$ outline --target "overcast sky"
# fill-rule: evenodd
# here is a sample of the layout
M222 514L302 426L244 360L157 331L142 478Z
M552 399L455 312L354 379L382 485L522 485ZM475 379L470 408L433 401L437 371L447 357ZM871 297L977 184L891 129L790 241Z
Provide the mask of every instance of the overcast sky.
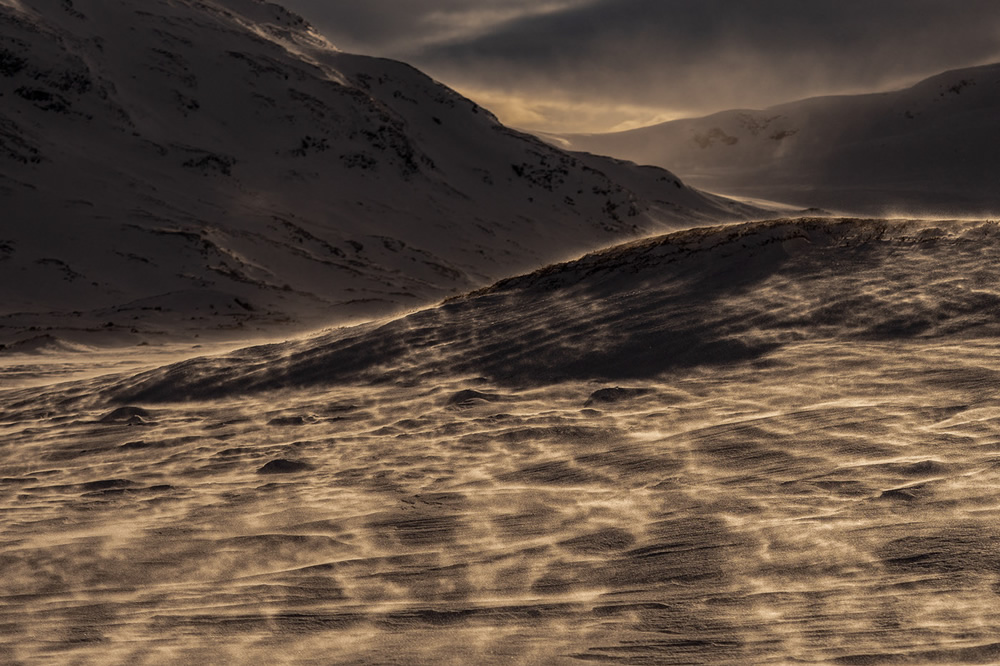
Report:
M683 116L701 115L729 108L758 108L815 95L864 92L901 87L946 69L1000 61L1000 0L364 0L278 0L306 17L344 51L402 59L496 112L505 123L527 129L555 131L601 131L630 128Z

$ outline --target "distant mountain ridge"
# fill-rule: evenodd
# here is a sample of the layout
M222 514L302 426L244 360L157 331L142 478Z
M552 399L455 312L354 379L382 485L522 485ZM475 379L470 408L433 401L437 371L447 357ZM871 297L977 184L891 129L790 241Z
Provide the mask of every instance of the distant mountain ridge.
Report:
M572 156L502 126L490 113L403 63L340 53L296 14L261 0L149 0L138 4L121 0L0 0L0 342L51 330L84 340L96 334L135 340L211 333L234 336L275 327L300 327L414 307L509 274L652 230L758 215L758 210L690 189L669 172L637 168L611 160Z
M667 164L690 184L717 192L872 214L917 213L983 215L1000 209L1000 63L944 72L903 90L883 93L812 98L757 110L728 110L701 118L683 119L625 132L608 134L551 136L547 139L566 149L613 155L642 164Z

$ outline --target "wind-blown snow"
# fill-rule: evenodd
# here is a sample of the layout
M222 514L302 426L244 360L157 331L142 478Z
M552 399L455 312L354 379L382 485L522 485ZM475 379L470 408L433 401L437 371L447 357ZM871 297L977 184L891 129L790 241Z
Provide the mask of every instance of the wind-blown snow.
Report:
M997 223L802 219L686 231L624 245L510 280L406 317L138 373L0 392L4 596L0 596L0 652L8 661L334 663L985 663L997 660L996 521L1000 302Z
M677 369L758 359L792 342L832 338L858 342L976 335L987 338L1000 332L995 314L1000 312L990 259L998 233L995 223L919 222L813 218L690 230L639 241L511 279L437 307L384 323L343 330L303 342L249 349L230 358L197 361L136 377L115 391L118 400L176 400L233 396L250 391L312 386L347 381L417 381L443 370L516 386L547 384L570 380L613 381L647 379ZM939 253L947 251L947 261L942 267ZM896 261L904 251L908 261Z
M991 221L802 218L731 224L762 210L691 189L664 169L556 149L500 125L490 113L401 63L340 53L296 14L258 0L0 0L0 573L0 662L16 664L615 663L991 663L1000 660L996 549L1000 378L1000 226ZM948 74L897 94L793 103L774 116L740 112L688 123L675 144L679 163L710 154L703 175L765 195L813 187L805 204L864 202L858 188L946 197L949 206L993 202L995 67ZM247 348L253 338L354 317L365 322Z

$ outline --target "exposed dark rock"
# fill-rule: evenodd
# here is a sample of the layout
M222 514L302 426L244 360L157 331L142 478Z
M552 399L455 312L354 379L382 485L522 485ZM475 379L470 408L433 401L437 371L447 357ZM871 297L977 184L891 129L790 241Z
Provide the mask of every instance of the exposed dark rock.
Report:
M294 416L276 417L268 420L268 425L275 426L300 426L315 422L311 419L300 415Z
M595 405L616 403L642 396L651 393L650 389L640 388L627 388L616 387L600 389L592 393L586 402L584 406L589 407Z
M24 99L35 104L40 109L46 111L53 111L64 113L68 111L70 107L69 101L59 95L40 88L22 86L14 90L15 94Z
M275 459L267 463L256 471L259 474L277 474L296 473L306 471L313 469L312 465L301 461L285 459Z
M135 424L136 422L143 423L147 421L151 415L149 411L139 407L129 406L125 406L116 409L102 417L99 422L107 424Z
M0 49L0 76L10 77L21 71L26 66L26 60L7 49Z
M185 161L182 166L189 168L200 169L204 171L216 171L225 175L231 175L231 169L235 162L233 158L223 155L209 154L198 159L194 158Z

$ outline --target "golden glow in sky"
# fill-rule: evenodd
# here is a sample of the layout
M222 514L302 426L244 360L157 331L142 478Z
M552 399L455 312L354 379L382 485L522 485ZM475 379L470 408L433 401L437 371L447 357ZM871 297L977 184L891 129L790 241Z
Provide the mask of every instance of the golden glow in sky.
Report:
M362 4L322 0L282 0L292 9L299 12L342 50L404 61L482 104L511 126L542 132L598 132L619 131L682 117L698 117L729 109L760 109L813 96L897 90L944 71L1000 61L1000 4L994 0L882 0L872 3L845 3L839 0L712 0L422 0L368 0Z
M571 133L588 133L625 131L689 116L691 112L667 110L661 107L600 100L590 101L573 100L556 94L548 98L486 88L480 89L456 86L457 91L494 113L505 125L529 131Z

